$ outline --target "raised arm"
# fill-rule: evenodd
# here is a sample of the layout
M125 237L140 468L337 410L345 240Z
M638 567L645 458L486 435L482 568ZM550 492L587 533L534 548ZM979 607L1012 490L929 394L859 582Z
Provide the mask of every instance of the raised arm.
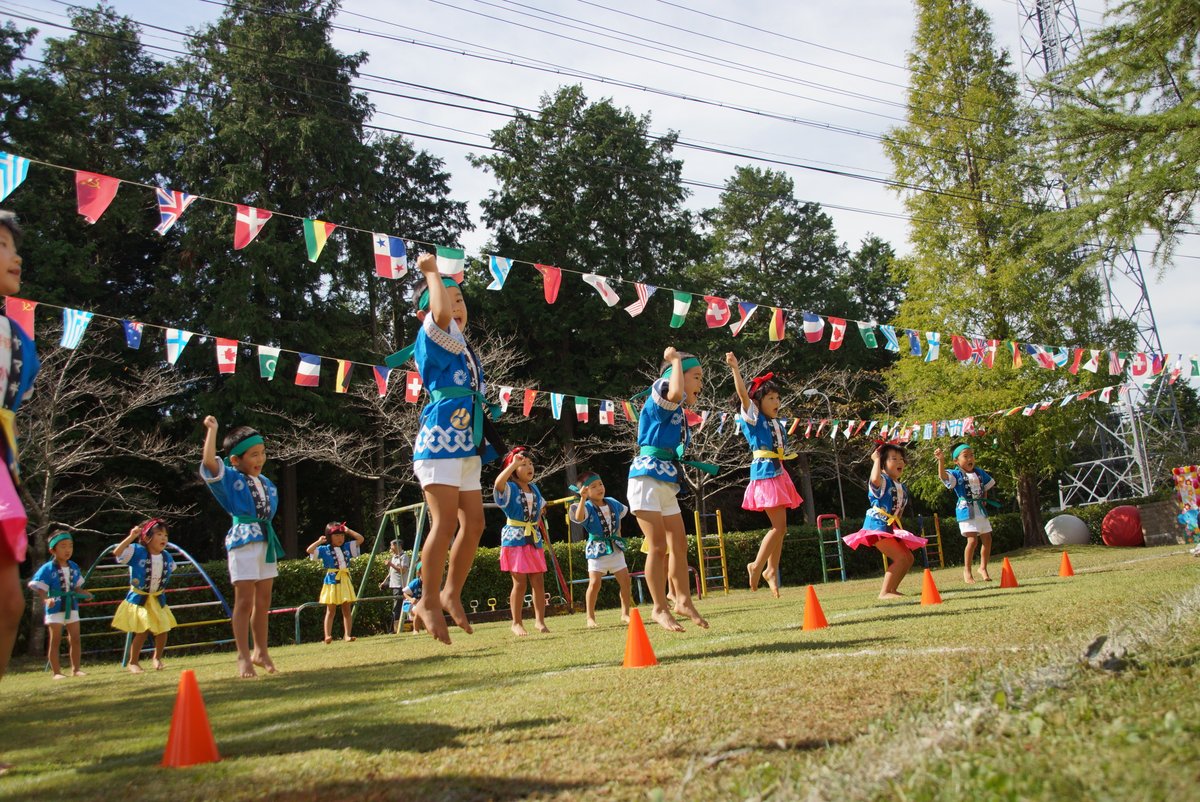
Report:
M672 369L669 381L666 400L676 404L682 402L684 395L684 381L682 365L682 358L677 350L669 345L664 351L663 360L670 363Z
M126 550L138 537L140 533L140 527L135 526L123 540L118 544L113 552L114 556L118 556Z
M206 430L202 454L202 463L207 473L212 476L216 476L220 471L220 464L216 452L217 435L219 424L215 417L210 415L205 417L203 422Z
M361 534L347 527L346 527L344 532L348 535L360 546L365 541L365 537Z
M517 454L511 462L500 473L495 480L493 486L494 492L498 495L503 493L511 476L527 459L523 454Z
M746 410L750 409L752 402L740 371L737 357L731 352L727 352L725 356L726 362L730 367L733 378L742 409Z
M437 257L431 253L423 253L418 257L416 266L426 280L429 297L429 313L432 317L435 325L444 330L448 330L452 315L451 301L437 268Z
M872 454L872 467L869 481L872 487L881 488L883 484L882 477L881 448L877 448Z
M944 483L949 482L949 477L944 465L944 453L942 448L937 448L934 453L938 466L938 479Z
M324 534L306 548L306 553L310 555L314 555L318 548L326 543L328 539Z

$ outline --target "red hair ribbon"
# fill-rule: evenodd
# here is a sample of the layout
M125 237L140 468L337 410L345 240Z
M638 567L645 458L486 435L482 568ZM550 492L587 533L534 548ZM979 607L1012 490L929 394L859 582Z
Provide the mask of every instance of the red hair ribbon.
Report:
M878 451L887 445L895 446L899 447L901 445L900 441L895 439L889 440L876 439L872 442L876 443L874 451Z
M503 466L508 467L514 460L517 456L523 454L528 451L527 447L521 446L516 446L509 450L509 452L503 457Z
M156 527L161 525L165 525L165 520L158 518L153 518L148 520L141 525L139 538L140 542L144 544L148 542L151 534Z
M753 378L750 383L749 390L749 394L752 395L758 391L761 386L773 380L775 376L774 372L769 372Z

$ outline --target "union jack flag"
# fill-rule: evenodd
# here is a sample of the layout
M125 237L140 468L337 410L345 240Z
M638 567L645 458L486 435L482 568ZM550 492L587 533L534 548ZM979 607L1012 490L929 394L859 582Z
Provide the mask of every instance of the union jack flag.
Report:
M657 288L647 284L639 283L635 283L635 286L638 299L624 309L633 317L637 316L643 312L650 297L653 295Z
M161 235L165 235L197 197L182 192L157 188L156 190L160 213L161 222L154 230Z

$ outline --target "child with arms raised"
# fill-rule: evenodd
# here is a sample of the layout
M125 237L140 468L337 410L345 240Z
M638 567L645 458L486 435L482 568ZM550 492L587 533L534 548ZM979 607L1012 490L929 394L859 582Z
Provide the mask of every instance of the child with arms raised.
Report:
M740 408L736 420L752 451L751 476L742 501L743 509L765 512L771 525L761 542L755 561L747 565L750 589L757 590L760 577L766 580L774 597L779 598L778 570L786 528L787 510L799 507L802 501L782 461L794 458L796 454L786 454L787 436L778 418L781 401L779 389L770 373L755 377L748 388L741 376L736 356L730 351L725 357L733 376Z
M900 583L914 562L912 552L925 546L927 540L901 528L901 516L910 494L899 479L906 465L904 450L896 443L879 443L872 454L872 467L868 488L868 501L871 505L860 531L843 536L844 542L855 550L861 545L873 546L890 560L878 598L883 599L904 598L898 591Z
M135 527L113 552L116 562L130 566L130 589L125 599L117 608L112 623L113 628L133 634L128 665L129 671L136 674L144 673L139 663L142 649L148 632L154 633L153 665L156 671L163 669L163 654L169 631L177 625L174 615L162 597L175 566L172 556L165 551L169 535L164 521L155 517Z
M349 572L349 561L359 553L359 549L365 538L360 534L348 528L344 522L331 522L326 525L325 534L307 548L307 553L321 561L326 570L318 602L326 606L324 621L324 643L332 643L332 628L336 609L341 608L345 642L356 640L351 634L352 626L351 605L357 598ZM347 536L352 539L346 543Z
M964 581L970 585L975 582L972 572L973 557L978 541L980 554L980 575L986 582L991 580L988 570L992 541L992 526L982 506L988 492L995 484L995 480L983 470L976 467L973 449L964 442L953 447L952 456L958 466L947 471L944 462L944 451L939 447L934 453L938 466L938 475L943 484L957 496L956 517L962 534L967 540L964 550Z
M589 580L586 595L587 627L592 628L597 626L595 611L603 577L610 572L619 584L622 611L621 620L625 625L629 623L632 605L630 576L624 555L626 544L620 533L620 524L629 509L614 498L605 496L605 486L599 475L593 472L584 472L577 483L569 488L580 496L580 502L571 506L568 510L572 520L583 525L588 537L585 549Z
M510 595L510 606L512 617L512 631L519 636L528 635L522 622L525 591L527 584L531 589L536 629L544 634L549 631L544 619L546 602L544 588L544 574L547 569L542 538L538 527L545 505L540 489L533 483L534 467L525 447L518 446L510 450L504 458L504 467L494 482L495 503L507 514L507 521L501 534L500 569L511 574L513 585Z

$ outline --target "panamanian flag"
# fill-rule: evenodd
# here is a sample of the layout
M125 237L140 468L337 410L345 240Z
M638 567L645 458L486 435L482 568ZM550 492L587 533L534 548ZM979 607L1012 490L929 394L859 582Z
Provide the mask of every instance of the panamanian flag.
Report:
M407 273L407 255L405 241L401 238L381 233L373 233L374 260L376 275L386 279L400 279Z

